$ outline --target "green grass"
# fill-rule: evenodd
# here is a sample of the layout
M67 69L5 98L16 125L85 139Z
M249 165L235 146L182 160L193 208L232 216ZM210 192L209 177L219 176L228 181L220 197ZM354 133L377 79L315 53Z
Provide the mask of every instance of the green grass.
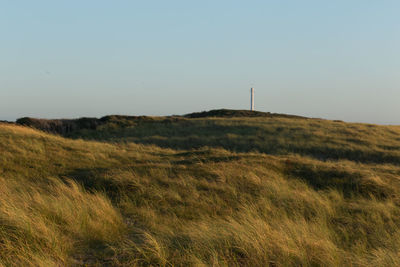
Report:
M400 149L400 127L357 124L312 119L311 118L189 118L170 119L156 118L123 125L115 121L104 124L95 130L79 130L69 134L73 139L57 136L20 126L0 124L0 266L263 266L400 266Z

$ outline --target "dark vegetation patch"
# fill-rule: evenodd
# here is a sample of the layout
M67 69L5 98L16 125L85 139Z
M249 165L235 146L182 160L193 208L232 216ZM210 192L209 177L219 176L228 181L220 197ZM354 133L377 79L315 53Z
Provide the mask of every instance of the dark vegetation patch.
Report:
M47 132L63 135L69 134L69 133L83 129L88 129L95 130L102 122L95 118L66 119L54 119L56 120L38 119L25 117L23 118L17 119L16 123L22 125L31 127Z
M300 116L254 111L240 110L218 109L220 110L215 110L192 113L181 116L178 115L162 117L140 116L133 116L113 115L105 116L99 119L97 118L62 119L40 119L25 117L17 119L16 123L22 125L31 127L48 132L63 135L67 135L82 130L95 130L100 126L107 124L116 127L126 127L133 126L139 123L151 122L155 122L167 124L179 121L185 118L187 119L194 118L203 118L218 117L225 118L258 117L300 118L305 118Z
M255 111L245 110L241 110L221 109L216 109L218 110L213 110L207 111L190 113L183 116L189 118L208 118L212 117L229 118L252 117L267 117L271 118L273 117L278 118L276 117L283 118L300 118L305 119L305 117L298 116L294 115L282 114L266 112Z
M131 116L109 115L111 116L106 116L99 119L97 118L62 119L39 119L26 117L15 120L17 124L27 126L47 132L67 136L76 133L80 131L95 130L99 129L101 126L106 125L109 130L133 126L137 125L139 123L150 123L152 122L169 123L179 120L179 117L162 117L136 116Z

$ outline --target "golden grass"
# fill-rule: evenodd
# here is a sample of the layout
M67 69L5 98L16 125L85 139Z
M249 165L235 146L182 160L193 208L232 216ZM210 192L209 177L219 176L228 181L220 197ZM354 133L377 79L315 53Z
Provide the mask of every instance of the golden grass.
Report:
M114 242L124 234L124 228L121 215L113 208L109 200L101 194L90 194L81 189L75 182L70 181L66 184L57 179L48 179L48 185L42 187L25 181L23 183L0 177L0 238L2 242L0 246L0 261L5 265L25 266L23 265L42 266L69 265L76 259L70 256L75 254L92 242Z
M322 161L315 157L297 154L267 155L256 152L238 153L226 150L207 147L188 151L163 149L153 145L116 144L79 140L71 140L23 127L0 124L0 266L244 266L400 266L400 214L399 181L400 167L392 162L376 160L372 162L343 159ZM329 136L332 149L351 148L361 153L385 152L381 145L392 146L391 156L396 157L399 128L394 126L373 126L314 120L300 120L280 119L273 122L276 127L291 125L311 135L310 139L289 140L282 134L283 141L323 148L327 143L320 141ZM213 119L227 125L266 124L273 123L268 119L234 120ZM371 149L355 145L356 141L345 141L345 134L357 140L376 144ZM336 126L350 133L335 135L323 128Z

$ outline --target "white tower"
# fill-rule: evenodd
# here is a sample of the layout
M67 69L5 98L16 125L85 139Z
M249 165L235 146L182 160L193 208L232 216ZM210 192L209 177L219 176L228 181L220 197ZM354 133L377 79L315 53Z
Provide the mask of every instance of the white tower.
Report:
M254 104L254 88L251 88L251 104L250 102L251 106L250 104L250 110L252 111L256 110L253 108L255 107Z

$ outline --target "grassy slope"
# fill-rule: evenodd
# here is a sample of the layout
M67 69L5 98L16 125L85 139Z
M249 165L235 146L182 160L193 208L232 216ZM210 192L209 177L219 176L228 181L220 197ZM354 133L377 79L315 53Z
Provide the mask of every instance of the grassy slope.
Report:
M138 121L132 125L119 120L111 121L107 124L101 126L96 130L83 130L71 133L69 137L82 138L117 142L122 141L129 141L146 144L153 144L163 147L178 149L189 149L207 146L212 147L219 147L236 152L250 152L255 151L277 155L298 154L324 160L329 159L344 159L361 162L372 163L385 163L400 164L400 126L381 126L365 124L354 124L316 119L270 118L201 118L199 119L178 119L172 120L156 119L145 121ZM126 128L118 125L126 123Z
M109 124L96 131L87 130L74 134L90 139L117 141L112 143L66 139L20 126L0 124L0 265L28 265L39 266L66 265L173 265L324 266L400 266L400 205L399 161L400 131L398 127L364 125L316 120L278 118L226 119L202 119L182 119L175 122L152 122L124 128ZM137 145L126 141L158 144L166 148L150 145Z

